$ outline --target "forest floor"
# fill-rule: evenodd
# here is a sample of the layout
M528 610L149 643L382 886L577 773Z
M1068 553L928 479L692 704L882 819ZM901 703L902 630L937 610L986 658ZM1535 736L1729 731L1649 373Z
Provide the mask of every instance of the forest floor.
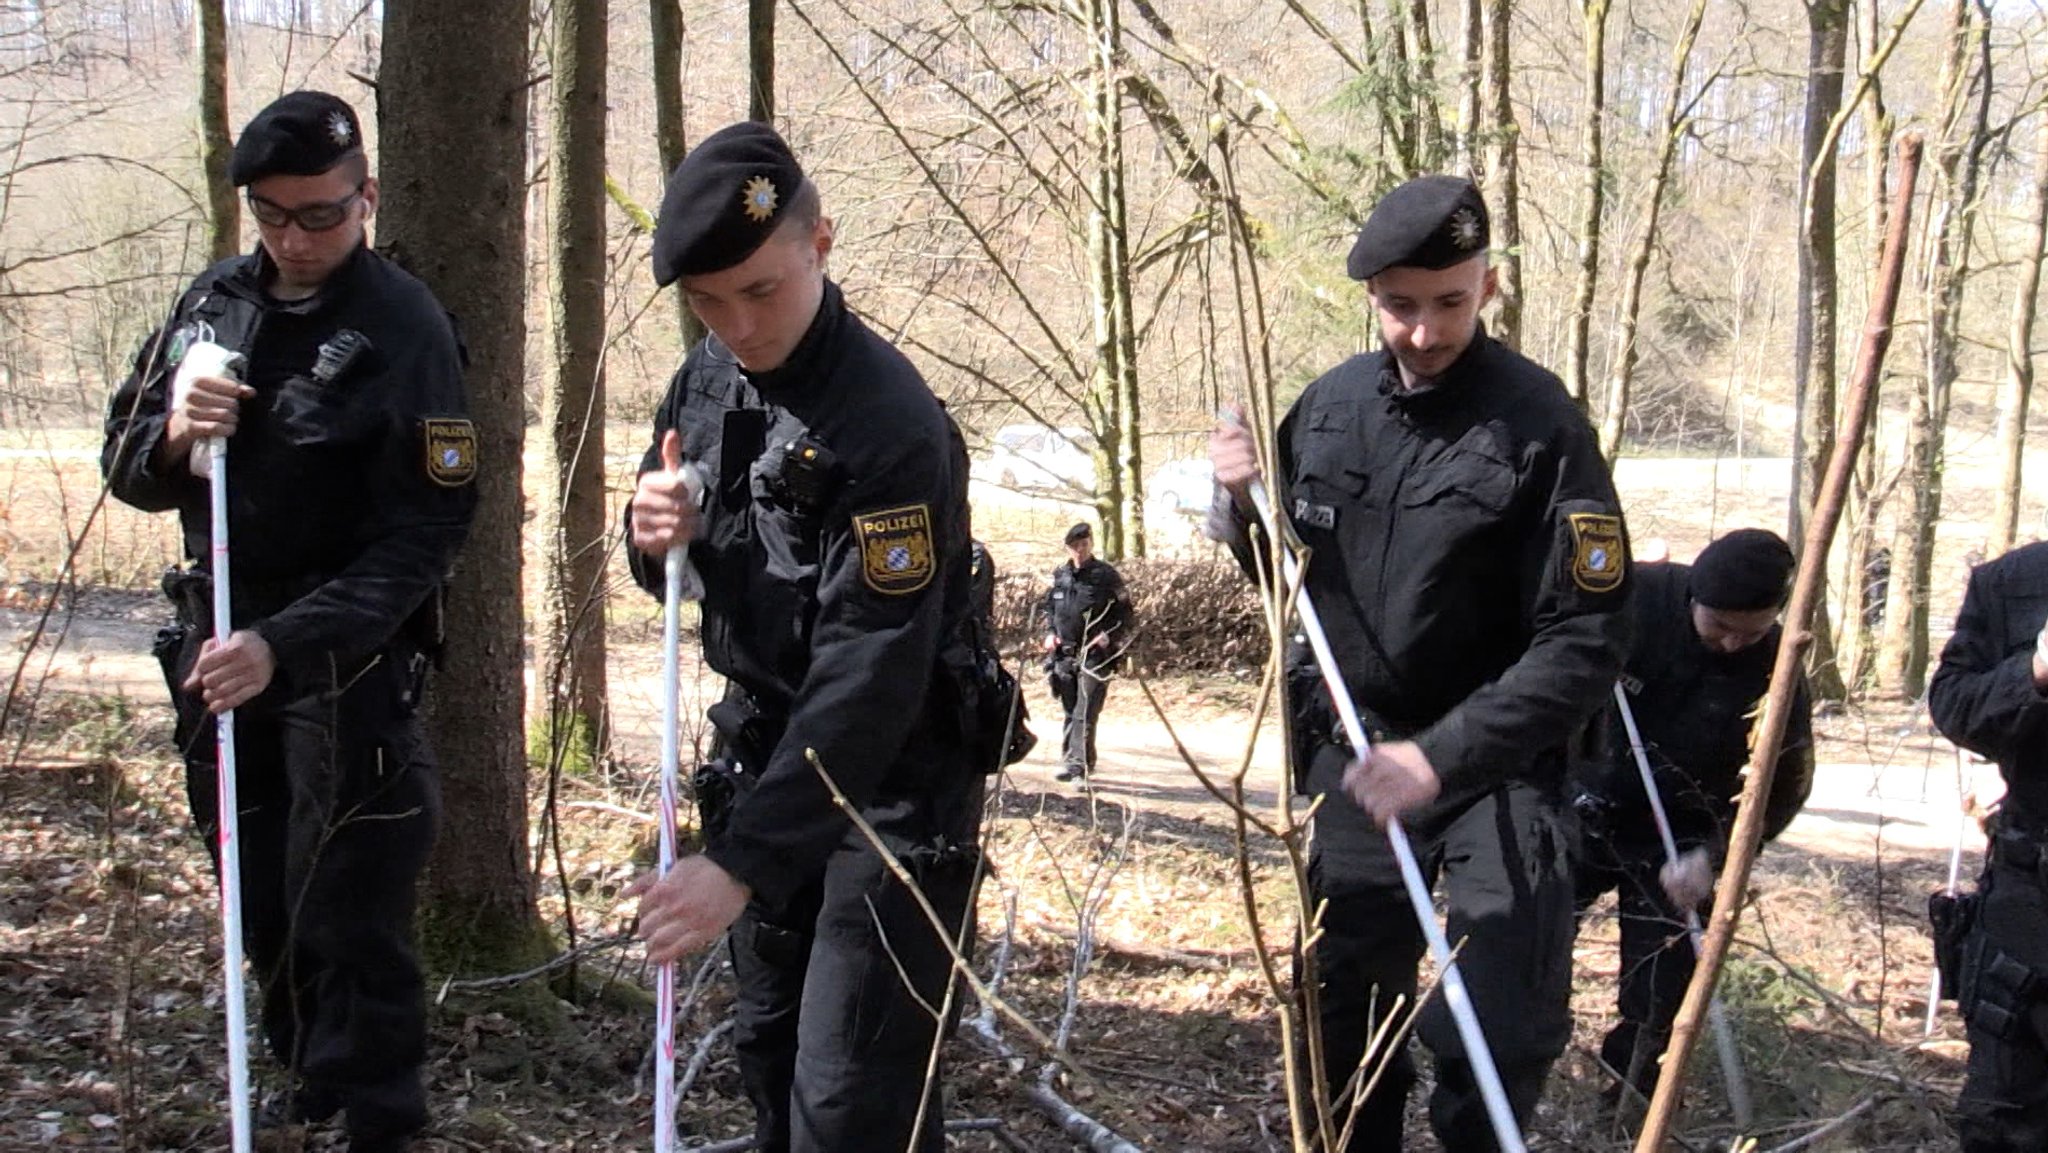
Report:
M218 926L207 858L189 830L160 683L145 647L164 610L147 582L165 554L164 525L119 512L78 533L93 494L90 453L45 447L21 457L4 484L15 576L0 580L0 678L18 675L0 775L0 1153L29 1149L224 1150ZM949 1045L946 1111L959 1150L1076 1148L1032 1099L1042 1084L1146 1150L1256 1150L1288 1148L1288 1119L1272 973L1285 982L1296 917L1291 875L1278 844L1255 834L1241 846L1232 811L1211 797L1175 747L1226 779L1249 757L1247 808L1270 815L1280 803L1278 758L1270 736L1250 740L1257 679L1248 674L1155 680L1156 711L1134 677L1114 684L1100 734L1102 769L1090 791L1055 782L1057 712L1036 675L1024 675L1041 746L993 786L978 971L1006 956L1000 994L1012 1010L1050 1034L1070 1015L1066 1066L1048 1074L1045 1053L1010 1020L995 1025L1010 1053L995 1053L972 1020ZM1755 1149L1913 1150L1953 1147L1946 1114L1961 1077L1962 1033L1950 1007L1923 1037L1928 967L1924 897L1943 883L1964 793L1988 800L1996 773L1959 763L1915 706L1869 704L1822 719L1816 796L1790 832L1762 856L1724 989L1756 1096ZM474 987L506 973L435 974L429 1080L436 1116L422 1150L614 1150L650 1145L650 972L628 938L617 893L648 857L657 632L644 601L622 596L614 607L612 702L621 729L612 764L563 779L551 814L535 774L535 829L552 814L562 835L536 844L542 910L578 963L506 989ZM1663 536L1682 557L1725 526L1782 523L1781 463L1624 462L1620 477L1637 541ZM1593 1054L1614 1016L1615 926L1605 903L1586 918L1577 949L1576 1032L1530 1131L1532 1149L1606 1151L1630 1147L1596 1107L1606 1078ZM704 990L678 1028L686 1055L704 1038L702 1066L679 1109L684 1148L744 1135L751 1127L727 1033L729 977L717 952L703 958ZM1071 508L978 491L979 524L1010 571L1049 571ZM1681 1132L1686 1149L1729 1149L1738 1137L1708 1044L1702 1047ZM42 641L29 645L49 598L50 525L83 542L80 591L57 599ZM1975 525L1945 527L1939 573L1955 573ZM332 1132L286 1131L269 1149L338 1149ZM1959 582L1938 575L1936 621L1950 619ZM1975 875L1983 838L1968 830L1964 877ZM1433 1149L1416 1095L1412 1148ZM1952 507L1974 507L1964 478L1952 480ZM686 693L701 701L709 679L693 668Z
M1065 1098L1147 1150L1284 1149L1288 1130L1274 1002L1248 928L1234 819L1175 752L1174 737L1212 774L1227 779L1243 758L1254 689L1230 679L1150 683L1174 736L1132 677L1115 684L1100 736L1102 767L1092 790L1058 783L1052 739L997 782L980 919L984 976L997 942L1008 941L1002 998L1049 1034L1071 1004L1070 1069L1050 1081ZM155 606L144 594L88 595L73 628L79 653L60 652L30 721L9 727L0 811L0 1148L224 1149L218 930L207 858L189 831L178 772L165 753L162 690L136 654ZM1763 855L1726 986L1758 1104L1759 1149L1775 1148L1845 1114L1852 1120L1806 1149L1941 1148L1963 1053L1952 1011L1923 1039L1928 946L1922 922L1925 893L1941 884L1959 818L1956 759L1917 714L1902 708L1853 711L1824 719L1816 797L1788 835ZM648 1145L651 974L627 941L615 894L648 857L649 743L629 730L609 770L563 779L556 806L563 841L538 855L544 908L566 945L569 907L585 954L575 969L525 983L525 999L437 982L429 1079L437 1113L425 1150L604 1150ZM1617 964L1610 908L1589 916L1577 952L1576 1034L1531 1132L1533 1149L1624 1150L1595 1104L1605 1078L1592 1055L1611 1020ZM954 1149L1074 1148L1030 1101L1044 1055L1009 1023L999 1023L1019 1059L999 1058L969 1027L949 1046L948 1119L1003 1127L955 1135ZM745 1134L749 1122L728 1039L718 1032L681 1107L685 1145ZM1253 835L1246 851L1268 959L1284 980L1295 917L1288 869L1276 843ZM1711 1057L1697 1061L1685 1135L1692 1149L1726 1149L1735 1133ZM722 957L711 955L705 993L679 1027L685 1051L727 1021L730 1000ZM1268 815L1279 802L1277 758L1269 738L1254 745L1246 807ZM620 659L615 695L651 694L652 649L641 645ZM1057 710L1028 677L1038 732L1053 734ZM273 1148L328 1149L332 1135L300 1132ZM1971 766L1968 789L1991 789L1996 776ZM1084 921L1093 957L1073 972ZM1973 874L1982 837L1970 833L1964 875ZM1417 1107L1417 1148L1433 1147ZM18 629L28 616L15 608L0 623Z

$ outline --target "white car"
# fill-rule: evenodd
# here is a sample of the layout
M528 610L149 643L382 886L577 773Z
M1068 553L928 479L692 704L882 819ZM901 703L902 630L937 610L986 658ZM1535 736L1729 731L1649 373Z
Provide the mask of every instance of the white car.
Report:
M1012 490L1073 490L1086 495L1094 492L1096 478L1091 454L1096 441L1089 431L1076 427L1049 428L1037 425L1009 425L997 431L984 458L973 463L972 472L976 478Z
M1205 516L1212 504L1214 484L1212 466L1207 458L1190 458L1166 462L1148 477L1145 493L1148 508L1157 508L1190 516Z

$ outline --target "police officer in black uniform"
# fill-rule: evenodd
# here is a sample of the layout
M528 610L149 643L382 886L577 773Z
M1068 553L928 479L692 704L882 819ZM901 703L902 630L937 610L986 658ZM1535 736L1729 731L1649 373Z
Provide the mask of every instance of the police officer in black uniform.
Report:
M1973 570L1956 624L1930 685L1930 711L1938 729L1958 745L1997 763L2008 789L1993 821L1989 860L1954 929L1957 938L1939 943L1938 951L1954 950L1947 977L1966 1022L1971 1054L1956 1116L1964 1153L2012 1153L2048 1149L2048 543L2034 543L2014 550Z
M1684 913L1709 899L1725 854L1759 703L1767 691L1782 635L1779 619L1796 562L1786 541L1765 529L1740 529L1714 540L1691 566L1673 563L1638 564L1633 595L1634 646L1621 681L1681 856L1670 867L1620 710L1613 710L1605 754L1574 769L1574 794L1581 817L1582 849L1576 870L1576 904L1581 913L1608 891L1618 892L1621 944L1619 1019L1602 1044L1601 1057L1646 1099L1653 1095L1672 1023L1693 973L1695 959ZM1813 776L1810 696L1801 675L1766 804L1764 840L1774 840L1793 820L1810 794ZM1620 1101L1621 1085L1610 1089L1610 1102Z
M1315 898L1327 902L1314 950L1326 1068L1333 1091L1353 1078L1376 1020L1416 993L1416 965L1425 945L1381 825L1402 817L1427 876L1442 884L1461 967L1516 1116L1526 1122L1570 1033L1571 885L1563 795L1567 755L1609 692L1624 655L1629 562L1622 517L1594 435L1555 377L1485 335L1476 314L1494 292L1485 205L1470 182L1438 175L1404 183L1377 205L1350 253L1348 271L1372 292L1385 348L1350 359L1310 384L1277 429L1275 501L1310 552L1306 584L1375 746L1363 760L1328 729L1314 745L1306 785L1320 798L1310 872ZM1441 998L1424 1007L1418 1032L1437 1057L1431 1124L1448 1150L1488 1150L1496 1146L1474 1075ZM1221 490L1211 525L1257 573L1265 548L1245 490L1258 471L1250 433L1227 421L1212 434L1211 458ZM1398 1150L1414 1067L1402 1046L1360 1111L1350 1150Z
M466 415L461 352L449 318L424 285L366 247L365 223L378 201L353 109L332 95L301 90L280 98L254 117L236 143L229 169L259 226L257 251L217 263L195 279L112 399L102 466L114 496L145 511L177 510L191 568L166 579L180 619L158 642L173 693L190 803L210 852L217 843L215 713L236 709L243 910L248 955L263 988L262 1024L272 1051L296 1076L285 1108L293 1120L322 1120L344 1108L354 1153L402 1149L428 1118L419 1073L425 1038L422 980L412 941L415 883L434 839L439 805L434 763L415 714L438 618L433 607L473 516L477 437ZM225 645L212 642L209 485L193 468L207 438L226 437L234 629ZM245 379L200 375L182 390L171 387L184 356L206 342L246 356Z
M1123 662L1132 616L1129 595L1117 569L1093 555L1092 528L1084 522L1072 525L1063 538L1070 560L1056 569L1040 611L1047 631L1043 642L1049 686L1064 709L1062 781L1087 778L1096 765L1096 725L1106 699L1107 680Z
M740 991L735 1039L763 1150L909 1149L951 966L944 942L867 841L838 808L814 760L902 860L949 928L962 923L975 871L984 770L967 751L966 723L942 665L958 647L970 606L966 452L938 401L905 358L852 314L824 267L834 236L814 188L781 138L765 124L742 123L707 137L670 175L656 230L653 267L659 283L676 283L712 334L690 351L656 416L654 437L628 514L635 576L658 591L665 550L683 543L702 580L705 660L730 682L727 697L710 711L724 755L699 781L707 844L659 882L641 882L640 931L658 962L727 936ZM942 1114L934 1079L916 1150L940 1149ZM710 483L700 509L678 478L684 461L700 466Z

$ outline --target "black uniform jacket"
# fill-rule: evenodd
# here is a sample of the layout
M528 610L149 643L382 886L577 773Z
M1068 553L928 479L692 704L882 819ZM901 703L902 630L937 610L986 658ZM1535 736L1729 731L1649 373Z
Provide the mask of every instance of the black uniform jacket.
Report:
M1954 743L1997 763L2008 786L2003 812L2010 824L2034 836L2048 835L2048 698L2033 684L2031 666L2037 638L2048 615L2048 542L2021 547L1973 569L1953 634L1944 649L1929 688L1930 711L1937 728Z
M702 628L706 661L748 695L761 715L786 726L764 766L745 766L755 778L705 852L769 904L781 903L816 876L849 827L805 753L811 749L851 802L885 833L892 823L916 836L922 799L978 776L962 747L961 724L935 671L943 644L957 636L970 599L965 455L941 406L910 362L848 311L836 286L828 283L818 317L784 366L767 373L745 373L715 336L692 349L659 409L643 472L661 467L659 441L669 428L682 432L684 460L700 462L711 478L700 534L688 552L703 581ZM637 580L661 596L662 560L630 550Z
M1732 654L1716 653L1702 644L1691 620L1690 565L1660 563L1637 566L1633 598L1634 646L1621 681L1681 850L1703 845L1720 855L1749 758L1751 733L1770 679L1783 629L1775 627L1758 643ZM1619 709L1612 709L1606 756L1587 764L1581 788L1607 803L1606 819L1612 834L1653 846L1659 844L1654 820ZM1773 840L1790 824L1810 795L1813 777L1811 706L1805 678L1801 673L1766 805L1764 839Z
M160 459L177 359L194 339L210 339L248 355L247 381L257 393L241 405L237 431L228 441L228 514L236 627L252 627L268 642L285 677L344 669L384 647L447 574L468 531L475 505L476 436L467 416L461 351L451 320L424 284L367 248L359 247L315 296L299 302L277 302L262 292L273 268L262 251L225 260L203 272L181 298L165 326L147 340L110 406L101 465L115 497L146 511L178 510L187 558L208 567L211 522L208 482Z
M1132 616L1128 591L1117 569L1092 555L1086 564L1077 569L1071 561L1054 570L1051 586L1041 609L1048 630L1065 648L1076 648L1099 637L1109 636L1105 651L1115 652L1121 647Z
M1442 809L1520 777L1561 789L1566 751L1610 690L1627 648L1628 544L1609 473L1589 426L1552 375L1481 333L1441 380L1427 389L1403 394L1393 358L1385 351L1353 357L1308 386L1276 431L1279 502L1308 550L1307 587L1364 721L1379 737L1416 740L1443 781ZM1257 565L1254 547L1240 558Z

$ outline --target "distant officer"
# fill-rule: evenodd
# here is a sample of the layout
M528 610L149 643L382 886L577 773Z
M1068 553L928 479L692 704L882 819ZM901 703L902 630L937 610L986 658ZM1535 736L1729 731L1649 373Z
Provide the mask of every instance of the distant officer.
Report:
M180 621L157 646L172 688L191 806L210 853L217 843L215 713L236 708L242 895L247 952L263 989L262 1025L273 1054L295 1074L295 1090L269 1117L321 1121L344 1109L352 1153L405 1149L428 1117L419 1071L426 1041L422 980L413 945L415 882L433 843L440 801L433 761L417 717L428 652L438 643L437 597L474 513L477 436L466 414L460 349L448 317L424 285L366 247L365 226L379 199L352 108L326 93L303 91L282 96L253 118L236 143L229 170L258 224L258 250L211 266L186 290L111 402L102 461L113 495L145 511L178 510L189 569L166 578ZM223 646L211 641L209 484L190 467L208 438L227 437L233 633ZM201 375L176 398L171 384L185 353L204 341L247 355L245 379Z
M1970 1043L1968 1069L1956 1112L1963 1153L2012 1153L2048 1149L2048 542L2022 546L1972 570L1956 625L1930 684L1930 710L1937 728L1958 745L1996 763L2008 789L1993 820L1989 860L1945 950L1952 950L1958 971L1951 974Z
M762 1150L827 1151L909 1149L951 969L949 953L916 901L837 805L813 757L910 871L952 936L965 916L977 860L984 770L968 749L970 721L940 664L961 649L971 603L965 448L914 366L852 313L825 271L834 229L786 143L767 125L743 122L708 136L669 176L652 249L657 282L675 284L712 334L691 350L662 402L628 515L634 575L659 596L666 551L681 543L702 579L705 661L728 680L727 697L709 711L724 755L698 779L707 843L659 881L641 881L640 931L658 962L727 938L739 989L735 1042ZM935 1077L916 1150L940 1150L943 1115ZM688 498L678 468L693 461L710 481L701 509Z
M1057 780L1086 779L1096 765L1096 726L1106 698L1108 678L1122 665L1133 620L1128 592L1117 569L1093 555L1091 527L1085 522L1072 525L1063 538L1070 560L1056 569L1040 613L1047 629L1043 642L1049 686L1064 709L1063 766Z
M1450 935L1516 1116L1526 1122L1570 1033L1571 883L1563 799L1567 754L1608 695L1625 653L1629 559L1622 517L1593 432L1554 376L1486 336L1477 315L1496 290L1484 202L1470 181L1436 175L1407 182L1381 200L1355 242L1347 269L1372 293L1384 348L1349 359L1308 386L1275 433L1275 504L1310 551L1306 583L1374 746L1364 758L1327 730L1314 743L1306 785L1321 798L1309 875L1316 898L1327 903L1314 949L1326 1070L1332 1088L1350 1083L1378 1019L1412 1004L1424 941L1381 826L1402 817L1427 876L1442 880ZM1418 1032L1438 1058L1430 1121L1445 1148L1463 1153L1496 1147L1472 1068L1440 997L1424 1008ZM1245 491L1258 472L1251 433L1227 421L1212 434L1211 462L1225 494L1210 522L1256 573L1264 554ZM1416 1075L1404 1046L1359 1111L1352 1152L1401 1149L1403 1104Z
M1619 1020L1606 1036L1601 1058L1647 1099L1654 1093L1670 1031L1696 962L1684 915L1710 898L1726 851L1759 707L1767 691L1783 633L1779 623L1795 561L1788 544L1767 529L1740 529L1714 540L1692 564L1637 564L1632 608L1635 642L1621 681L1681 853L1676 869L1669 866L1624 722L1614 710L1605 757L1584 764L1574 777L1584 845L1577 868L1576 906L1582 913L1605 892L1618 892L1621 942ZM1810 697L1801 675L1766 804L1764 840L1774 840L1787 828L1810 795L1813 773Z

